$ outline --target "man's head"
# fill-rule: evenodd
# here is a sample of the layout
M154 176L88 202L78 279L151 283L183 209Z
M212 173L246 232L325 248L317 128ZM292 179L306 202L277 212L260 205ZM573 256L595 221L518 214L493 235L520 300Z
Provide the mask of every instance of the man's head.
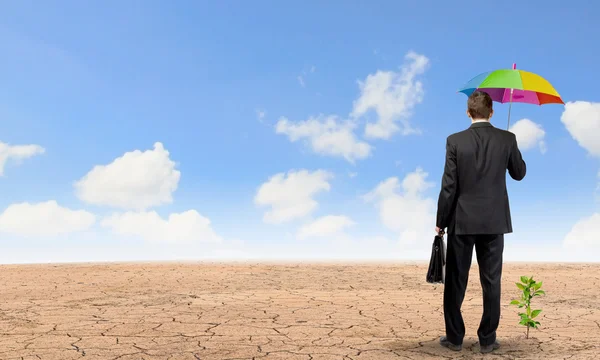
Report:
M478 119L482 119L489 120L493 114L493 102L490 96L486 93L482 91L475 91L469 96L467 104L468 107L467 112L467 116L473 120Z

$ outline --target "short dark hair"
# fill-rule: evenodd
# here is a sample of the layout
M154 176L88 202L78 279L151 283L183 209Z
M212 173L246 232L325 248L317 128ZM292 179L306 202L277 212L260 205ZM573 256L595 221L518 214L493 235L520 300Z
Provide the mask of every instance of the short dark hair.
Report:
M477 90L475 91L469 96L467 104L468 106L468 111L472 119L489 119L493 110L493 102L489 94L485 92Z

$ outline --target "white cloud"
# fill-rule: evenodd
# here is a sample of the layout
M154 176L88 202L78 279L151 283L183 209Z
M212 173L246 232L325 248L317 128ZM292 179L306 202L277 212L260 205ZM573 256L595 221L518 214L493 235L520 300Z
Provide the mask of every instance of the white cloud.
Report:
M305 140L313 151L319 154L340 157L342 157L351 163L358 159L363 159L369 156L372 150L372 146L365 142L358 140L353 131L356 125L353 121L342 121L336 116L322 116L312 117L305 121L293 122L284 117L280 118L276 125L276 134L286 134L291 142L295 142L299 140Z
M97 205L105 205L113 207L127 209L144 210L151 207L172 202L172 194L177 188L181 173L175 169L175 163L169 157L169 153L160 142L156 142L153 150L147 150L143 152L139 150L128 152L107 165L97 165L81 179L75 183L76 194L82 201Z
M305 140L314 152L325 155L342 157L351 163L359 159L366 159L371 153L373 148L369 143L359 140L354 132L359 118L365 115L372 110L379 116L376 123L366 123L365 134L368 138L379 138L388 139L396 132L401 130L403 134L419 133L417 129L413 128L409 120L413 108L422 101L424 92L422 82L416 77L424 73L429 63L428 58L410 51L405 57L406 62L398 72L392 71L378 71L374 74L370 74L365 80L358 82L361 92L360 96L353 104L353 109L347 121L336 115L324 116L325 115L313 116L304 121L292 122L284 117L280 118L276 125L276 133L287 135L291 142ZM301 86L305 85L303 75L298 77Z
M159 243L186 243L209 242L220 242L221 238L213 230L209 219L201 215L195 210L189 210L181 213L174 213L169 215L168 219L163 219L155 211L145 212L129 212L112 215L102 220L102 226L111 228L116 234L130 236L138 236L147 241Z
M596 103L581 101L567 102L561 117L561 120L573 138L578 142L580 146L587 150L591 155L600 157L600 103Z
M389 229L399 234L400 242L404 244L413 244L427 240L433 236L435 224L435 204L433 199L424 196L424 192L433 186L433 183L426 181L428 174L418 167L415 172L407 174L400 184L398 177L391 177L382 182L373 190L364 196L365 201L376 203L379 210L381 221ZM398 192L401 187L402 193Z
M334 176L327 171L319 170L312 172L305 170L290 170L287 174L283 173L279 173L273 176L266 182L260 186L254 199L256 205L263 206L269 206L272 208L264 214L263 220L267 223L282 223L306 216L312 212L318 207L318 203L312 198L318 193L324 191L329 191L330 185L328 181Z
M325 237L339 234L346 228L355 224L349 217L340 215L328 215L319 218L312 222L301 227L298 232L298 238L302 239L310 237Z
M263 122L266 115L267 114L265 110L259 109L257 109L256 112L257 119L262 123Z
M25 159L44 153L45 149L41 146L32 144L28 145L11 145L4 143L0 141L0 176L4 175L4 168L6 164L9 159L19 162Z
M308 70L304 70L303 69L302 74L297 76L297 79L301 87L306 87L306 79L308 76L316 71L316 66L312 65Z
M416 78L425 72L429 64L429 58L414 52L409 52L405 57L406 62L398 72L392 71L378 71L374 74L369 74L364 81L359 81L361 92L360 97L354 101L351 117L356 118L361 117L371 110L375 111L378 117L376 123L367 123L364 134L369 138L388 139L395 133L399 131L404 135L419 133L417 129L413 128L409 120L414 107L423 101L424 92L422 82Z
M566 236L564 240L564 246L571 248L582 248L582 249L594 247L600 247L600 213L596 213L588 217L584 218L577 222Z
M546 152L547 148L544 140L545 132L542 126L528 119L521 119L513 124L510 128L509 131L513 132L516 136L518 145L521 150L528 150L537 146L543 154Z
M348 176L351 178L353 178L357 176L359 174L356 172L348 172Z
M53 236L66 234L85 230L91 227L95 222L95 216L87 211L81 210L72 210L58 205L56 201L53 200L44 202L32 204L27 202L9 205L0 216L0 232L24 236Z

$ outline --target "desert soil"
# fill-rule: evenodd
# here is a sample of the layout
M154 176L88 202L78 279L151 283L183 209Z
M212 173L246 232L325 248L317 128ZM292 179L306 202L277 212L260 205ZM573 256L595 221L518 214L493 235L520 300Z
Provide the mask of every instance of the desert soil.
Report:
M481 314L482 298L476 264L472 268L469 286L463 308L467 329L464 349L459 354L440 347L437 340L444 331L442 305L443 286L425 283L426 264L167 264L150 264L0 265L0 359L130 359L197 359L326 360L480 358L476 332ZM503 347L488 359L591 359L600 356L600 265L566 264L505 264L503 280L503 312L498 335ZM530 340L524 338L525 329L518 325L517 308L507 304L519 294L514 282L521 276L530 274L543 281L547 296L535 299L535 307L544 309L540 317L541 329L532 331Z

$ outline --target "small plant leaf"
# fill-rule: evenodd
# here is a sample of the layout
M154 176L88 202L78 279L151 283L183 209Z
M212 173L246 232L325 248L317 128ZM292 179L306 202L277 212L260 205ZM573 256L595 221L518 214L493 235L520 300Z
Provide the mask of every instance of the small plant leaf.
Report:
M542 286L542 282L540 282L542 281L538 282L534 284L534 288L535 290L539 290L541 287Z
M546 294L544 290L538 290L537 289L536 294L542 295L545 295Z
M521 304L520 300L513 300L509 303L512 305L519 305Z
M521 290L525 290L525 286L524 285L520 283L516 283L516 286Z
M537 328L537 325L534 321L530 320L528 322L528 326L533 328Z
M523 284L528 284L529 280L529 278L525 276L521 276L520 279Z
M533 310L531 314L531 317L532 319L537 317L542 311L543 310Z

